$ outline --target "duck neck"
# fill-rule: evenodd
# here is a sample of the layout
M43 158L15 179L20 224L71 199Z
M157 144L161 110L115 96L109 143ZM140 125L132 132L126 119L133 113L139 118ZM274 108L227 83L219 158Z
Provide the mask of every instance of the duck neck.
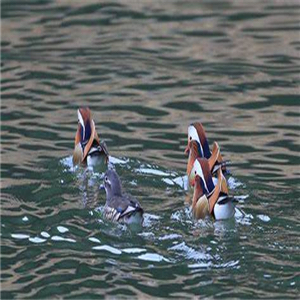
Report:
M194 209L196 205L199 198L203 195L203 191L201 186L199 180L196 179L195 182L193 198L192 203L192 208Z

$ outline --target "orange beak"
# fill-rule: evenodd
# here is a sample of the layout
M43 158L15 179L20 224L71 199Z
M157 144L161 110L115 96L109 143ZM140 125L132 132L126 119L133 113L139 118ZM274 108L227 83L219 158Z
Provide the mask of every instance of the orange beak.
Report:
M185 149L184 153L185 155L189 155L190 147L189 142Z
M195 186L196 180L199 184L200 176L198 174L195 176L194 177L191 181L191 185L194 186Z
M195 185L195 180L194 179L190 181L190 184L193 188Z
M194 178L190 178L190 184L193 188L195 185L195 180L196 182L195 178L197 177L192 177Z

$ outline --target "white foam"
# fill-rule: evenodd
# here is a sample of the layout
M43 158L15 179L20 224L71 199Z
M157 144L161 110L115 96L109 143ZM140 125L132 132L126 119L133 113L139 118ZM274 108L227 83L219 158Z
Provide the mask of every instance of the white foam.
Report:
M31 238L30 236L29 240L30 242L35 243L42 243L46 241L46 239L44 239L37 237Z
M183 253L184 256L189 259L200 260L209 260L210 258L210 256L204 252L199 252L201 251L196 250L189 246L184 242L181 243L176 245L175 245L167 249L169 250L178 252L178 251Z
M127 159L123 160L112 156L109 156L109 162L113 164L127 164L129 161L129 159Z
M143 254L139 256L138 255L138 259L147 261L152 262L160 262L164 261L166 262L170 262L170 260L169 260L163 256L155 253L145 253L147 254Z
M24 234L11 234L12 237L16 239L27 239L31 236Z
M186 175L182 176L180 176L175 178L174 180L173 178L173 182L178 185L185 190L188 190L189 188L189 183L188 176Z
M266 215L261 214L256 216L262 221L265 222L269 222L270 221L270 217Z
M182 235L176 234L169 234L165 235L161 237L159 237L159 240L171 240L175 239L182 238Z
M89 239L91 242L100 243L101 243L100 240L94 237L90 237Z
M100 246L96 246L92 248L95 250L102 250L107 251L113 254L119 255L123 252L122 251L113 247L107 245L104 245Z
M168 178L163 178L162 181L169 185L172 185L173 187L174 183L173 180L172 180Z
M174 176L174 174L172 173L167 173L160 170L158 170L150 168L145 168L141 167L139 168L134 170L138 173L148 174L160 176Z
M57 228L60 233L64 233L69 231L69 229L63 226L57 226Z
M238 187L242 186L242 183L233 177L232 176L228 178L227 182L230 189L234 189Z
M50 238L52 239L50 240L57 241L62 241L75 243L77 241L75 240L70 238L66 238L58 236L54 236Z
M49 238L50 236L47 232L43 231L41 232L41 236L43 236L45 238Z
M130 254L139 253L146 252L146 249L136 248L125 248L121 250L124 252Z

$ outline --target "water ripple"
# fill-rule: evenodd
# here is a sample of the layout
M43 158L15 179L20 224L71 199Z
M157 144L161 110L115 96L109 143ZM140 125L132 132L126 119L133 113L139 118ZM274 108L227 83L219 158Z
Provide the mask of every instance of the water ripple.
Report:
M298 235L299 163L299 5L296 1L280 2L242 1L168 1L164 3L153 1L84 1L13 1L2 2L1 80L1 298L8 298L129 298L297 298L299 291ZM228 180L231 195L238 201L236 217L228 222L214 222L210 219L194 221L188 204L191 197L185 174L187 160L183 153L187 140L187 126L193 121L201 121L205 128L210 146L216 140L225 159L231 162ZM124 189L139 199L146 213L144 225L138 232L124 226L106 222L101 214L106 196L98 190L104 170L73 168L72 153L77 122L76 108L83 105L91 107L100 138L106 140L110 153L110 167L115 167L121 177Z

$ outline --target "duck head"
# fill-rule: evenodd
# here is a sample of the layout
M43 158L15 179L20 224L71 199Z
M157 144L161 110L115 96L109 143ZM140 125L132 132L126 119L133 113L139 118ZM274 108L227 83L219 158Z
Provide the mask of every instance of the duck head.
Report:
M209 164L207 159L205 158L197 158L194 163L193 167L191 171L190 179L190 183L193 187L195 185L195 181L197 176L199 177L199 181L204 194L209 195L214 191L215 186L213 182L211 172L209 168Z
M203 127L201 123L200 122L196 122L191 124L188 128L188 142L187 146L185 150L185 154L188 154L190 149L190 144L193 140L198 142L199 144L199 148L201 152L201 157L204 157L209 158L211 154L210 153L209 147L205 132Z
M204 196L203 185L202 183L201 185L201 178L198 174L195 176L194 183L194 190L192 204L192 208L194 208L195 207L198 200L203 194Z
M75 164L82 163L86 162L86 159L90 149L95 139L97 143L99 143L99 139L96 131L94 122L92 118L90 109L87 107L82 107L77 110L78 122L77 131L75 137L75 147L73 155L73 163Z
M202 153L200 148L200 144L195 140L191 140L188 146L189 147L188 151L189 155L187 166L187 175L190 176L191 171L193 167L194 163L196 159L196 158L201 157Z
M122 192L121 183L120 179L118 175L114 170L110 169L108 170L107 170L104 176L103 185L100 186L101 189L105 189L107 200L108 201L110 201L111 198L115 196L122 196Z
M192 206L192 210L193 214L196 219L202 219L209 214L209 202L203 190L203 185L201 182L201 178L198 174L195 176L194 195L193 193Z
M87 107L83 107L85 108L80 108L77 110L78 122L78 127L76 137L77 143L80 142L83 147L86 145L91 137L92 131L93 121L91 115L90 109Z

